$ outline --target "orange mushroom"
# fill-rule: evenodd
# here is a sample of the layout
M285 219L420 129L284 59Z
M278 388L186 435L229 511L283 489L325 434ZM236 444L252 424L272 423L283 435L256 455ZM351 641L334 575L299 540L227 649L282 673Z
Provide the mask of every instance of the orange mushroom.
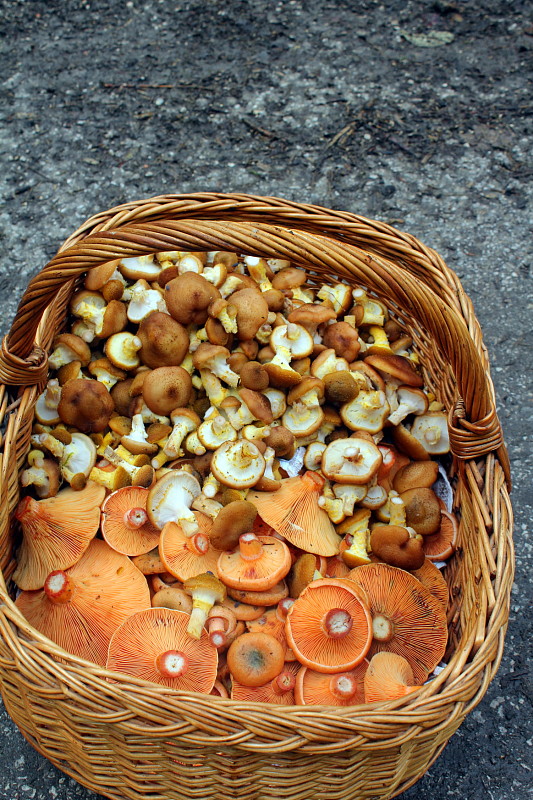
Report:
M380 651L389 651L407 658L412 667L416 683L423 683L444 655L447 639L446 614L441 602L413 575L401 569L381 563L373 563L352 569L348 580L356 582L368 595L372 619L372 641L369 653L370 657Z
M216 679L218 659L217 651L210 642L207 632L203 630L199 639L193 639L187 633L189 615L181 611L163 608L151 608L134 614L119 627L110 641L107 668L116 672L121 672L174 689L210 694Z
M150 594L147 580L125 555L117 553L105 542L94 539L76 564L67 570L56 569L45 578L44 588L34 591L22 591L15 603L31 625L70 653L103 666L106 662L108 644L115 630L132 614L150 606Z
M286 623L286 633L288 642L301 664L323 673L337 673L351 670L364 659L372 641L372 621L369 609L362 600L362 596L350 581L341 579L321 579L312 582L305 588L288 611Z
M119 489L108 496L102 506L102 516L101 525L102 535L109 545L118 552L130 556L137 556L148 552L158 545L160 535L160 531L150 523L146 510L146 505L149 489L136 486L130 486Z
M322 705L345 706L361 704L365 702L364 695L364 677L368 667L368 661L365 659L350 671L331 674L321 673L303 666L298 673L296 680L295 693L295 703L301 705Z
M172 574L182 582L198 574L208 572L216 573L216 567L220 552L211 546L209 536L212 525L211 519L205 514L195 511L194 515L198 523L198 530L192 537L187 537L181 526L173 522L166 523L161 532L159 543L159 553L165 570Z
M274 607L267 610L259 618L247 622L246 627L249 632L260 632L267 633L275 638L287 649L287 642L285 628L285 623L288 612L294 601L290 598L284 598Z
M422 547L426 557L433 561L444 561L452 555L456 547L458 529L457 520L455 516L442 509L441 510L441 523L438 531L423 537Z
M55 496L38 501L26 496L18 505L15 516L21 524L23 533L23 541L17 554L18 565L12 577L21 590L36 590L42 588L48 575L54 570L70 568L79 560L98 531L100 520L100 506L105 496L105 488L90 481L84 489L76 491L70 488L63 489Z
M234 679L244 686L262 686L270 681L278 675L284 667L284 649L277 639L265 633L245 633L234 640L227 652L227 664Z
M436 598L440 600L446 609L448 604L449 590L448 585L441 572L427 556L422 566L418 569L410 571L415 577L422 582Z
M237 681L235 677L232 678L232 682L231 699L246 702L262 702L279 705L294 705L295 699L294 693L296 677L302 666L297 662L288 663L286 661L280 673L267 683L261 686L247 686Z
M232 598L244 604L248 604L252 606L262 606L266 607L274 605L284 598L288 596L289 592L287 584L285 580L281 580L271 588L263 591L256 591L237 589L228 586L228 595Z
M217 572L220 578L227 586L241 590L263 591L271 588L289 572L291 565L291 559L288 547L279 539L270 536L258 537L251 532L239 536L239 548L231 552L224 552L220 554L217 565Z
M262 520L273 528L289 542L305 551L326 557L338 554L341 538L337 533L326 512L317 504L324 485L324 479L315 472L307 471L304 475L286 479L281 481L281 488L274 492L262 492L250 491L246 499L255 505Z
M414 684L413 671L409 662L400 655L388 652L380 652L373 656L364 677L364 690L365 702L386 701L400 698L420 688Z

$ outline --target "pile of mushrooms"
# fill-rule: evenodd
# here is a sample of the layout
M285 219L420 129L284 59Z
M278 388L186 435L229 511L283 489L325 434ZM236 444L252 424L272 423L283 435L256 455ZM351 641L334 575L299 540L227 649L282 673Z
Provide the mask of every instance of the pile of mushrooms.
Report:
M173 688L267 703L347 705L401 697L424 683L445 655L448 589L438 567L455 552L458 522L435 490L449 444L445 410L425 385L412 339L382 303L361 287L324 283L286 261L228 252L172 252L112 261L92 270L70 301L69 328L57 336L49 359L51 376L36 403L30 450L21 476L22 496L15 515L23 532L14 579L20 592L15 602L33 626L78 657Z

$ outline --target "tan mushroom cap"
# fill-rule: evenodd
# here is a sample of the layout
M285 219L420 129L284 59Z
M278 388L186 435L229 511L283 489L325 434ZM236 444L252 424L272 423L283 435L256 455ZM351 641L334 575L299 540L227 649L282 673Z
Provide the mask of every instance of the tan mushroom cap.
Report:
M405 504L405 509L407 525L412 528L418 533L424 535L432 534L437 532L441 523L441 511L439 501L434 491L429 488L419 487L405 491L399 495Z
M366 357L364 361L374 368L400 381L407 386L420 387L424 386L424 380L413 368L410 361L406 358L397 354L385 355L372 354Z
M357 357L361 348L357 329L348 323L343 321L339 321L327 326L324 332L323 341L325 347L334 349L337 356L345 358L349 362L354 361Z
M59 569L63 570L69 568L79 560L98 531L100 520L100 506L105 496L105 488L89 481L86 487L80 491L69 489L63 489L53 497L37 501L27 496L18 505L15 515L21 524L24 538L17 554L18 564L12 578L22 590L36 590L42 588L48 574Z
M194 691L207 694L212 690L217 674L218 656L216 648L212 645L204 628L198 640L188 636L187 629L189 615L181 611L164 608L151 608L132 615L116 632L110 641L107 668L116 672L120 672L174 689L185 691Z
M436 481L438 474L438 462L432 461L420 461L410 462L399 468L395 473L392 482L393 488L399 493L415 488L421 487L430 488Z
M240 289L232 293L229 302L236 310L237 336L240 341L246 341L254 338L262 325L266 323L269 311L268 304L256 287Z
M210 533L210 539L214 547L220 550L230 550L238 545L240 535L252 531L257 514L257 509L251 502L244 500L235 500L224 506L219 512L213 523Z
M351 437L346 439L336 439L327 446L322 456L322 470L325 476L334 482L358 485L366 485L377 472L382 462L382 454L378 447L372 442L361 437Z
M270 589L262 591L258 591L239 589L228 587L228 596L235 600L248 605L268 607L276 604L288 596L288 588L285 580L281 580Z
M369 658L375 653L383 651L392 652L407 658L413 670L416 683L423 683L444 655L448 636L445 610L439 600L413 575L395 567L380 563L373 563L357 567L350 572L349 579L354 581L366 592L369 599L374 637L369 652Z
M150 593L146 579L127 556L117 553L105 542L93 539L79 561L66 571L56 571L47 576L44 589L22 592L17 599L16 604L30 624L57 644L76 656L105 666L109 642L117 627L134 613L150 605Z
M425 558L421 537L413 537L405 527L392 525L386 525L373 528L370 539L371 548L374 555L386 563L393 566L412 571L419 568L423 565Z
M167 283L165 287L165 300L170 315L181 324L186 325L194 324L201 326L205 324L208 316L208 307L212 302L221 297L218 289L201 275L194 272L185 272Z

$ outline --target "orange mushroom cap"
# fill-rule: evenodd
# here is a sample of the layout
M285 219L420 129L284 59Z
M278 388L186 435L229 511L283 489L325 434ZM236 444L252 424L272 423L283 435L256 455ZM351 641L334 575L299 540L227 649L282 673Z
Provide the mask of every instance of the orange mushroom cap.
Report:
M450 557L455 552L458 530L458 526L456 517L441 508L441 523L437 532L424 536L422 546L426 557L433 561L444 561Z
M126 556L115 551L105 542L94 539L76 564L66 571L56 570L46 577L44 589L21 592L15 603L31 625L70 653L103 666L106 662L109 641L117 628L132 614L150 606L150 593L147 580Z
M290 598L285 598L278 603L276 607L269 608L258 618L247 622L246 627L249 632L261 632L266 633L274 637L282 644L284 648L288 647L285 628L285 623L288 611L294 601Z
M448 604L449 590L448 585L441 572L430 559L426 556L424 563L419 569L413 570L409 570L436 598L442 602L445 609Z
M361 704L365 702L364 693L364 677L368 667L368 661L365 659L350 671L331 674L321 673L303 666L298 673L296 680L295 693L295 702L300 705L323 705L346 706Z
M357 583L367 594L371 610L373 638L369 652L370 657L377 652L385 651L392 652L407 658L412 667L416 683L423 683L444 655L447 639L446 613L440 601L413 575L401 569L381 563L373 563L354 568L348 579Z
M307 552L325 556L337 555L341 538L337 533L326 512L317 504L325 481L316 472L308 471L304 475L286 479L281 481L281 488L274 492L260 492L250 491L246 499L255 505L261 518L292 544Z
M83 490L77 491L67 488L62 490L55 496L38 501L26 496L18 505L15 515L21 524L23 532L23 540L17 555L19 564L12 577L21 590L36 590L43 587L47 576L53 571L68 569L78 561L98 531L100 520L100 506L105 496L105 488L90 481Z
M285 663L280 673L267 683L261 686L245 686L233 677L232 682L231 699L244 702L261 702L279 705L294 705L295 701L294 693L296 677L302 666L297 662Z
M160 531L151 524L146 511L146 506L149 489L136 486L128 486L117 490L108 496L103 503L101 525L102 535L109 545L118 552L130 556L136 556L147 553L159 544Z
M201 692L207 694L211 692L217 676L218 657L216 648L210 643L208 633L203 629L199 639L191 638L187 633L189 615L181 611L164 608L151 608L134 614L121 625L110 640L107 669L141 678L177 690Z
M349 671L362 661L369 649L372 639L372 622L369 609L363 601L361 593L347 580L337 579L321 579L312 582L305 588L288 611L286 626L287 641L301 663L319 672L332 673Z
M227 652L227 661L229 669L234 679L245 686L262 686L277 676L285 666L284 655L284 649L277 639L265 633L244 633L232 642Z
M231 552L224 552L220 554L216 569L220 578L226 585L236 589L243 590L262 591L270 589L287 575L292 564L289 548L280 540L271 536L258 537L253 533L240 535L239 548Z
M375 653L370 662L369 666L364 677L364 688L365 702L386 701L401 698L420 687L414 685L413 671L408 661L403 657L397 654L388 652Z
M210 544L209 535L212 525L211 519L205 514L195 511L194 515L198 523L198 531L191 537L186 536L181 526L173 522L166 523L161 532L159 544L159 552L164 568L182 582L201 573L210 572L216 574L216 567L220 552Z

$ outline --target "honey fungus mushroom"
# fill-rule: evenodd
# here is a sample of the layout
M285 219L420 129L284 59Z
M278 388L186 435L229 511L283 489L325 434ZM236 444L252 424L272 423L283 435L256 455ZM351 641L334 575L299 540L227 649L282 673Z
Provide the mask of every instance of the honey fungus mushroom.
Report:
M157 311L150 314L141 321L136 335L141 341L142 345L138 353L142 363L152 369L165 366L177 366L181 364L188 352L189 346L189 338L186 328L168 314Z
M192 385L191 377L187 371L180 366L167 366L154 369L147 374L142 385L142 396L148 408L156 414L162 416L168 416L172 410L187 406L191 395Z
M221 297L218 289L201 275L193 272L186 272L165 284L165 299L170 316L183 325L204 325L208 317L208 307L212 302Z
M62 388L58 409L59 416L66 425L70 425L84 433L92 433L104 431L114 410L114 402L109 392L100 381L89 379L74 379L65 384Z
M382 462L382 455L379 449L373 442L361 437L356 438L336 439L327 446L322 456L322 470L325 476L331 480L341 483L360 485L367 484L376 473Z

